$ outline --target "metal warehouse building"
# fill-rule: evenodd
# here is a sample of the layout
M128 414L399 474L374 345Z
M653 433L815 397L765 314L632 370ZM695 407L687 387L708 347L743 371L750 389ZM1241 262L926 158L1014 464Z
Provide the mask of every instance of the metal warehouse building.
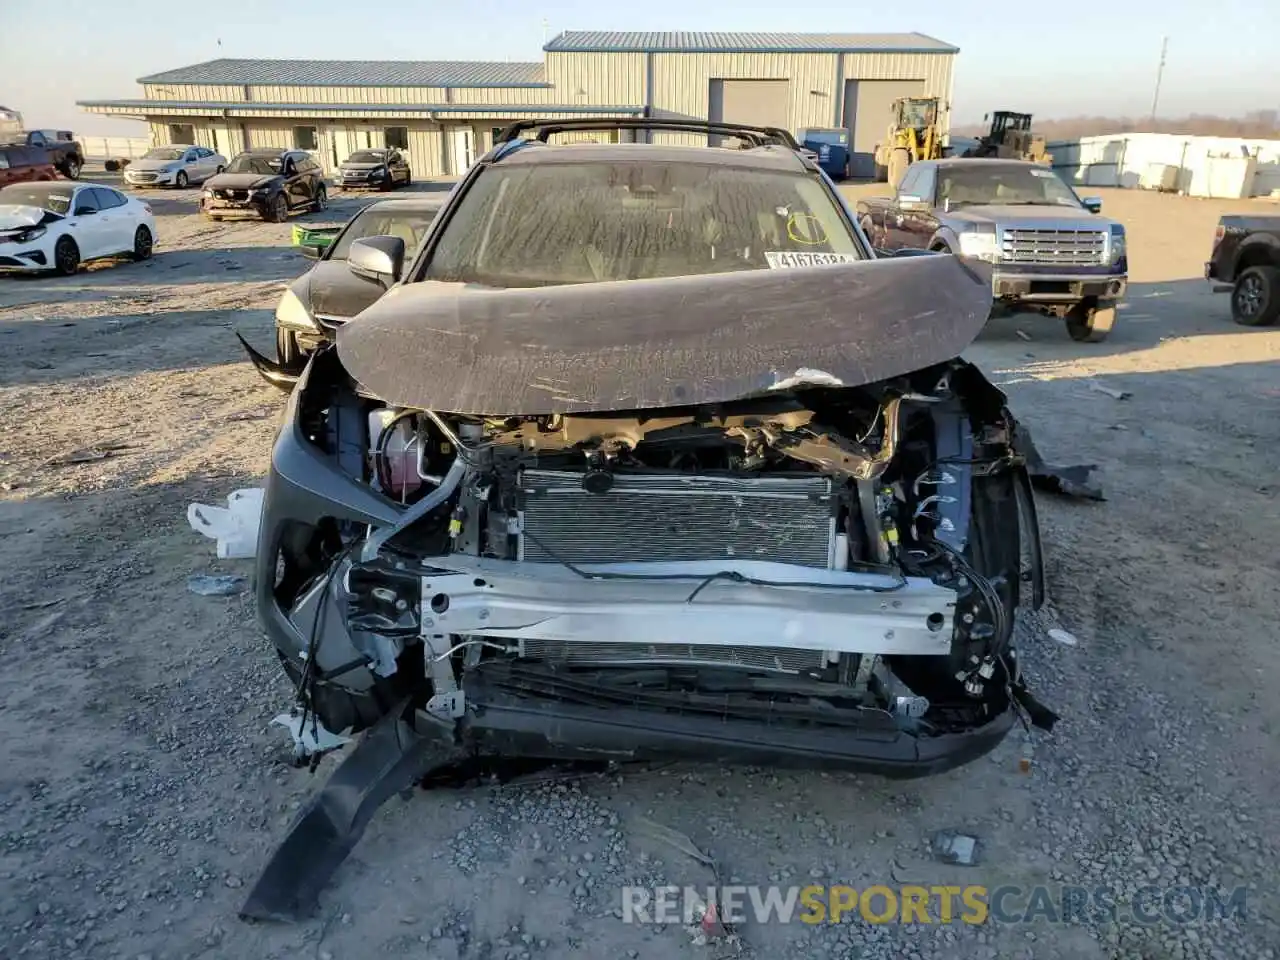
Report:
M495 133L512 120L590 115L700 118L779 126L790 129L843 127L850 131L855 176L872 175L871 152L889 124L891 101L902 96L937 96L943 100L942 129L947 130L955 46L919 34L669 33L563 32L544 46L544 62L214 60L141 78L142 99L79 102L89 112L146 120L154 143L194 143L230 156L248 147L295 147L312 151L329 171L358 147L398 146L408 151L415 176L459 174L491 144ZM654 142L697 142L688 134L654 132Z

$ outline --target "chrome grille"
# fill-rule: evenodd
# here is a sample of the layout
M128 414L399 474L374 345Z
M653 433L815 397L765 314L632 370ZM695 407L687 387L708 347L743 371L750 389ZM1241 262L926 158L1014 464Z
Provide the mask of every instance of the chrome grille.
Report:
M520 643L520 657L574 664L628 665L683 664L711 664L793 674L821 671L826 665L824 652L790 647L757 647L741 646L729 647L691 643L668 643L656 644L560 641L523 639Z
M782 476L733 477L684 474L614 474L612 487L602 495L585 491L581 473L527 469L521 475L522 517L521 555L524 560L599 563L615 561L770 560L820 568L829 568L834 537L830 480L824 477Z
M215 196L221 199L240 201L247 199L249 191L240 189L220 189L215 191Z
M138 182L153 182L158 179L158 175L154 173L149 173L137 172L131 174L129 178Z
M1000 259L1004 262L1049 265L1096 265L1106 262L1106 234L1096 229L1008 228L1002 231Z

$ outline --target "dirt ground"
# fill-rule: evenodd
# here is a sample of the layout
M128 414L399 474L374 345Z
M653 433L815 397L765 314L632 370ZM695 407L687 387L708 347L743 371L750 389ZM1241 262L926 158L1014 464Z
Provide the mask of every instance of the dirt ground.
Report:
M1064 718L1052 735L1016 733L987 760L927 781L892 783L869 777L673 766L539 785L424 791L386 805L323 896L318 918L298 926L244 924L235 911L299 804L339 762L328 757L314 776L284 765L285 735L269 721L288 706L290 690L254 622L251 596L206 599L187 592L191 573L250 573L248 561L216 562L212 543L188 529L186 507L261 482L285 398L256 377L232 335L235 329L266 350L280 288L309 265L288 246L290 225L206 223L194 214L195 191L146 193L159 218L154 260L96 267L73 278L0 278L0 957L78 958L430 958L730 956L730 945L694 945L683 927L624 924L619 907L623 883L708 884L708 871L637 825L641 815L683 832L717 859L723 880L748 884L973 884L1018 886L1017 911L1032 885L1106 887L1123 903L1144 887L1248 888L1245 915L1224 921L1077 923L878 925L744 924L741 954L775 957L1273 957L1280 941L1280 696L1278 553L1280 538L1280 329L1241 329L1200 276L1220 212L1278 207L1101 190L1106 212L1128 225L1133 285L1110 341L1076 345L1058 322L1025 317L994 321L969 353L1001 384L1049 459L1100 464L1107 503L1039 499L1053 604L1021 631L1031 688ZM976 867L942 866L927 855L928 836L945 827L980 836L984 858ZM340 222L364 200L341 199L313 222ZM65 466L54 460L96 447L103 458ZM1047 639L1047 626L1069 629L1077 645ZM1120 401L1095 386L1127 391Z

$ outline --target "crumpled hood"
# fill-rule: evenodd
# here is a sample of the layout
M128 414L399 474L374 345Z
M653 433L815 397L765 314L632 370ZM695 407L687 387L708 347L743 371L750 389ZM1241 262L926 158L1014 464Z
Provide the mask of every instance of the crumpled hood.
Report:
M957 357L981 331L990 311L990 268L951 255L929 255L794 269L754 270L715 275L496 290L419 283L397 286L338 332L338 355L345 368L364 388L393 405L462 413L505 415L640 409L721 402L804 383L831 386L862 386Z
M38 225L62 218L61 216L45 209L28 205L0 204L0 230L9 230Z
M945 215L950 219L978 223L1015 223L1021 221L1073 221L1088 220L1097 224L1100 230L1105 230L1111 221L1083 209L1055 204L1023 205L989 205L964 206L950 211Z
M205 189L252 189L264 187L275 182L280 182L283 178L277 175L266 175L251 173L224 173L216 175L205 182Z
M130 162L127 171L159 172L171 167L178 168L182 166L182 160L169 160L141 158Z

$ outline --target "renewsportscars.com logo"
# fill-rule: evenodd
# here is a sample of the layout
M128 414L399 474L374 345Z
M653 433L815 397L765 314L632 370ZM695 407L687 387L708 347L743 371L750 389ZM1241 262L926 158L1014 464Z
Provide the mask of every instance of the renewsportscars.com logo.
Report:
M1238 886L1230 891L1200 886L1139 887L1130 898L1113 888L1065 885L1024 887L1015 886L871 885L860 889L849 885L791 887L734 885L717 887L622 887L622 920L627 923L692 925L701 919L708 904L714 904L718 918L725 923L837 923L858 920L873 924L938 924L1103 923L1123 921L1151 925L1244 920L1247 888Z

